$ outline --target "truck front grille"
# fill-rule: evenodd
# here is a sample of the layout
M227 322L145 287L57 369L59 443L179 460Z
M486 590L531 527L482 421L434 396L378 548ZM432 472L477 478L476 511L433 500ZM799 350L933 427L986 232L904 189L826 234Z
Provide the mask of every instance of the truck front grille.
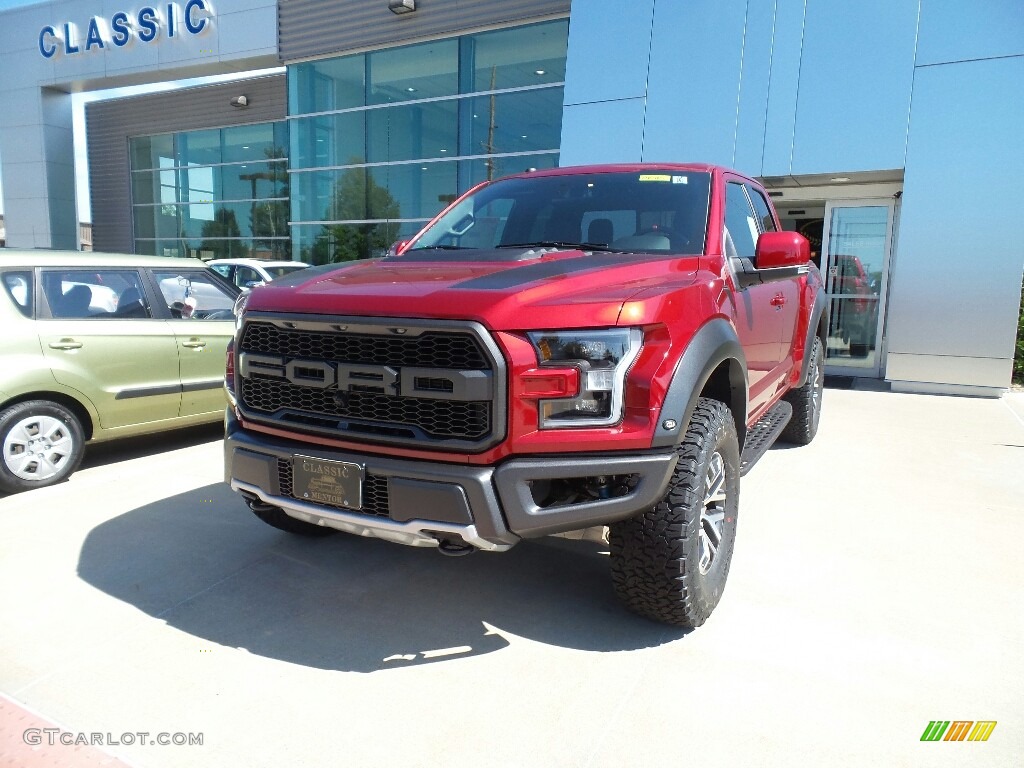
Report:
M462 451L480 450L499 441L504 435L504 364L495 344L481 327L467 323L428 323L406 319L382 320L312 319L253 314L247 320L237 348L239 406L246 418L298 433L326 435L349 441L433 447Z

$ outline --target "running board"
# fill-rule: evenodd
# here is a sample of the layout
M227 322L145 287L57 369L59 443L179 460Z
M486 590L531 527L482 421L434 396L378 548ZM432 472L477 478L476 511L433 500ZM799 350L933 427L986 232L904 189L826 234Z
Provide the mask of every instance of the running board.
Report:
M788 423L793 413L792 406L787 401L779 401L763 415L755 425L748 430L740 460L740 476L745 475L774 443Z

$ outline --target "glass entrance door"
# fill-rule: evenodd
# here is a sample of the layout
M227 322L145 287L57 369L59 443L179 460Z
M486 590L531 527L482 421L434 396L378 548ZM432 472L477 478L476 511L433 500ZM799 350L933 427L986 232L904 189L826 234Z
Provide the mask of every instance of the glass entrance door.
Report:
M894 203L891 198L827 203L825 212L823 236L823 263L829 307L829 328L826 346L826 370L830 373L868 377L877 377L880 373L880 343L893 231Z

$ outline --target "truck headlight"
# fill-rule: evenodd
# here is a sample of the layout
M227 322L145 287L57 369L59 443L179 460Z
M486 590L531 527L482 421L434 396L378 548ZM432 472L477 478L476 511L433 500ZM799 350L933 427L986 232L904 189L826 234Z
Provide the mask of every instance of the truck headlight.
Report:
M541 367L575 367L580 371L579 394L574 397L539 400L540 428L557 428L587 426L609 426L621 420L624 406L624 385L627 372L639 353L643 340L642 330L636 328L615 328L604 330L535 331L527 334L536 351Z

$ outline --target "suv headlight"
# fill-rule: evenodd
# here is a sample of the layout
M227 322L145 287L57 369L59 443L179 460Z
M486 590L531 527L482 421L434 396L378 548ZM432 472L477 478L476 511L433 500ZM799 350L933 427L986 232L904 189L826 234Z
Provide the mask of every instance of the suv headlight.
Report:
M580 390L578 395L570 398L545 399L539 400L540 428L596 426L607 426L619 422L623 416L625 378L643 343L643 332L637 328L616 328L604 330L535 331L527 334L536 351L541 367L576 367L580 373Z

